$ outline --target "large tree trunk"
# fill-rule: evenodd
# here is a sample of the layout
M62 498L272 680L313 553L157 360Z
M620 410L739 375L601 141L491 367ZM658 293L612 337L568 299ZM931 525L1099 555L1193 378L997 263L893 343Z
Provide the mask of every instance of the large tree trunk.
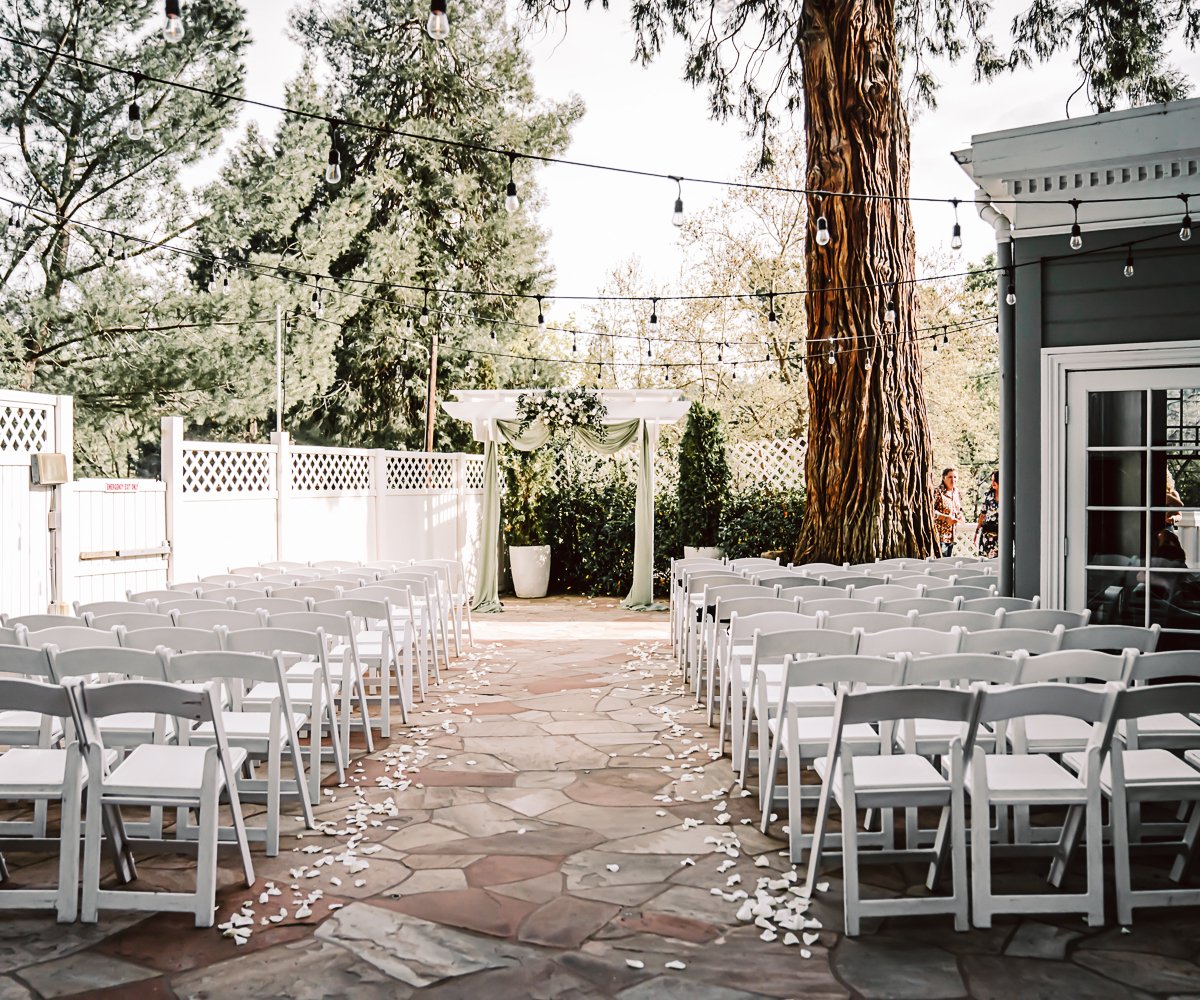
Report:
M809 188L883 195L881 199L810 197L807 264L808 314L809 443L806 462L807 508L795 561L860 562L882 557L930 555L934 540L929 479L930 446L921 370L921 352L912 332L917 325L914 287L915 249L908 203L887 198L909 194L909 129L901 92L892 0L807 0L804 9L804 80ZM833 238L826 247L816 245L816 219L824 214ZM895 326L886 325L884 318L892 281L895 285Z

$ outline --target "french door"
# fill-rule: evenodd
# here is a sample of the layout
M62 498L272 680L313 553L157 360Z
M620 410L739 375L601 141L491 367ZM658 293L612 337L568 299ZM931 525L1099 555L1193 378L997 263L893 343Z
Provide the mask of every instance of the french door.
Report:
M1200 648L1200 367L1074 371L1067 379L1066 518L1066 607L1092 609L1092 623L1159 624L1164 632L1159 648Z

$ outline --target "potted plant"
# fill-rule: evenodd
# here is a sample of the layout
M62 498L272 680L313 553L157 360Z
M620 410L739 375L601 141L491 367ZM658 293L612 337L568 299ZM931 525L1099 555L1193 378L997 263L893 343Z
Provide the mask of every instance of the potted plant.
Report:
M545 541L539 506L548 473L545 452L515 452L506 466L503 530L508 552L514 591L517 597L538 598L546 596L550 578L551 550Z
M694 402L689 410L686 427L680 442L677 516L679 528L679 541L684 545L684 557L709 556L716 557L721 554L717 545L723 505L728 492L730 477L720 413Z

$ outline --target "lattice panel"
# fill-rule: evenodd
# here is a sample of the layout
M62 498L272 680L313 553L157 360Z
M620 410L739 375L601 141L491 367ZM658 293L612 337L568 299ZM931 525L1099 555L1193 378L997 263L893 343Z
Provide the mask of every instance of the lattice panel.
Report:
M370 491L372 487L372 464L370 455L333 451L312 451L293 448L291 467L291 489L295 492L339 492Z
M451 490L455 488L455 458L446 456L419 454L388 455L387 460L387 490L400 491ZM482 464L480 463L477 488L482 488Z
M482 491L484 484L484 462L482 457L469 456L463 458L464 468L464 489L468 491Z
M797 438L782 439L764 439L747 442L734 442L729 446L728 456L733 488L743 489L756 485L761 485L784 489L798 488L804 485L805 441Z
M50 408L33 405L22 405L11 403L0 405L0 451L36 453L47 450L51 436L52 419Z
M238 493L251 494L268 493L274 490L274 454L264 451L197 449L188 448L183 451L182 470L182 491L186 494L229 494Z

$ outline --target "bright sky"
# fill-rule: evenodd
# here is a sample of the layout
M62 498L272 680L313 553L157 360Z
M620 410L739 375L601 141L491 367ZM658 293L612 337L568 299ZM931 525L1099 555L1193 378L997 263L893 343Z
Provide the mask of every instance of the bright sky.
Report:
M586 10L577 2L569 13L567 31L555 30L529 39L537 90L545 98L558 99L576 93L583 98L588 112L574 130L569 158L699 177L734 178L753 147L738 121L722 125L709 120L704 93L681 82L681 50L670 50L647 69L632 63L633 42L625 10ZM547 199L539 221L549 233L549 255L556 269L558 294L592 294L601 288L616 265L636 253L646 273L663 287L677 283L681 252L670 216L676 190L671 182L632 178L566 166L542 169L539 180ZM973 84L969 66L934 66L942 85L937 109L924 111L912 126L912 194L962 198L963 259L975 260L994 247L993 230L978 219L970 205L974 190L949 153L969 145L973 134L1064 118L1064 104L1077 82L1067 60L1022 71L988 86ZM294 0L253 0L247 18L254 41L248 60L247 94L252 98L280 104L285 82L300 67L301 49L286 37L285 25ZM915 205L914 216L919 252L948 245L952 220L948 207ZM720 195L720 190L691 184L683 192L686 210L695 212ZM1195 81L1200 79L1200 56L1181 49L1177 63ZM1003 25L1023 3L995 0ZM1076 97L1071 109L1076 118L1090 113L1082 97ZM255 111L264 126L273 127L273 117ZM456 1L449 0L452 23Z

